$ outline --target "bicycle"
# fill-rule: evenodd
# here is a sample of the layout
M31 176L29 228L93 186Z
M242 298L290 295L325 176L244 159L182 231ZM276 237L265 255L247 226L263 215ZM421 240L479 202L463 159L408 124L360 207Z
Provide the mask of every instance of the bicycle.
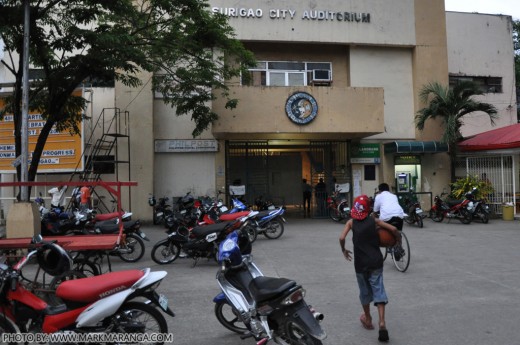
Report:
M389 253L397 270L401 272L405 272L408 268L410 263L410 246L407 238L404 232L400 230L401 236L401 244L397 243L393 246L389 247L381 247L382 252L383 256L383 261L385 261Z

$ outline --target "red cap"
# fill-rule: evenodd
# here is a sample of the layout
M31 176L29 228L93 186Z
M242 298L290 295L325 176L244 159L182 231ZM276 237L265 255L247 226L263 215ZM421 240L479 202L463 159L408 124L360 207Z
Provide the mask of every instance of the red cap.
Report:
M361 220L365 219L368 215L370 206L369 205L369 199L367 195L361 195L355 198L353 206L351 210L351 214L352 218L357 220Z

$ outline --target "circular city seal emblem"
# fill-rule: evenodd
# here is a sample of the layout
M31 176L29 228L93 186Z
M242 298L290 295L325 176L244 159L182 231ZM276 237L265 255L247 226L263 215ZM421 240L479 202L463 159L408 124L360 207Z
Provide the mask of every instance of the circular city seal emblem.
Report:
M312 121L316 117L318 110L318 105L314 97L309 94L305 92L297 92L292 95L287 99L285 108L288 116L294 123L301 124L306 124Z

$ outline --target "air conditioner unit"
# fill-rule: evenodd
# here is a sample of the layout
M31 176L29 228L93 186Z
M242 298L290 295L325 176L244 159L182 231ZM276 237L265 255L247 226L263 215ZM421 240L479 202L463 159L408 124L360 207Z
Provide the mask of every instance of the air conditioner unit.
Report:
M313 70L312 75L312 81L317 82L330 82L331 80L331 71L329 70Z

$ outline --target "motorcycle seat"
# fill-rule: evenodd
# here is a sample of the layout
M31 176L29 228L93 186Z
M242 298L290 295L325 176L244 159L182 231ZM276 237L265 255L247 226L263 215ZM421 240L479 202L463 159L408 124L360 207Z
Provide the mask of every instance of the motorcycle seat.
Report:
M117 224L115 219L113 220L109 220L101 222L97 222L95 225L95 229L97 233L98 232L102 234L111 234L118 233L119 231L119 224ZM138 220L133 220L135 221L124 221L123 224L124 229L128 229L134 227Z
M451 207L452 207L459 204L463 202L463 200L447 200L446 203Z
M116 218L120 215L123 216L124 212L113 212L109 213L97 214L95 216L95 221L101 221L110 220Z
M249 290L252 296L257 303L267 300L271 299L296 285L295 281L284 278L278 278L270 277L260 276L253 279L249 285Z
M112 272L92 277L65 281L60 284L56 290L56 296L68 301L72 301L89 303L129 288L145 274L142 270L126 270L124 271Z
M211 233L216 232L220 232L224 230L230 223L231 222L220 222L222 223L218 223L201 226L198 226L192 229L191 233L197 237L204 237Z
M231 213L220 214L219 219L221 221L230 221L238 219L238 218L247 216L249 213L249 211L242 211L241 212Z

